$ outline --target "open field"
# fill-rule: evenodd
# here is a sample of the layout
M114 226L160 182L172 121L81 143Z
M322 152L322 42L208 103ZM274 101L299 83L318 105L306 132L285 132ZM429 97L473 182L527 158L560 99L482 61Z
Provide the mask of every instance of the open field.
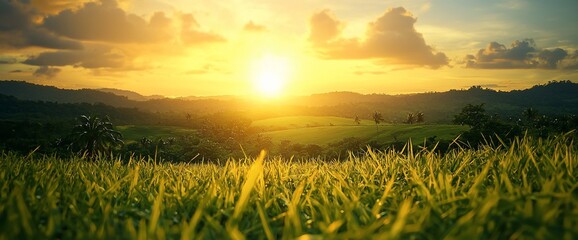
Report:
M101 159L94 161L76 158L68 159L31 155L23 157L3 152L0 158L0 239L180 239L202 238L215 239L292 239L298 237L305 239L412 239L514 239L525 238L548 239L578 239L578 148L567 139L537 140L526 138L515 141L510 147L484 148L477 150L456 150L442 156L427 152L372 152L340 162L326 162L314 159L302 162L290 162L284 159L259 158L248 160L232 160L222 165L161 164L133 159L128 164L117 160Z
M174 137L180 135L184 135L191 134L195 133L195 130L177 127L169 126L153 126L131 125L116 126L115 129L122 133L125 142L138 141L144 137L151 138L159 138Z
M470 128L466 126L437 124L433 125L425 124L380 124L378 129L373 121L367 120L363 120L360 125L355 124L352 119L336 117L306 117L288 117L267 119L255 122L254 126L261 127L264 129L281 129L264 132L264 135L270 137L275 142L279 142L283 140L288 140L294 143L323 145L349 137L355 137L364 139L368 141L375 141L385 143L400 141L404 142L411 138L415 142L419 142L429 137L436 136L436 140L452 140L463 131L467 131Z
M415 142L419 142L429 137L436 136L436 140L452 140L462 132L468 130L470 127L457 125L441 124L380 124L378 130L374 122L369 120L362 120L360 125L355 124L352 119L326 116L321 117L315 116L293 116L266 119L253 122L252 126L264 131L263 135L271 137L274 143L278 143L283 140L288 140L293 143L325 145L349 137L361 138L367 141L375 141L385 143L389 143L397 141L404 142L411 138ZM144 137L152 139L172 137L183 135L194 134L196 130L170 126L153 126L123 125L115 128L122 133L126 142L138 141Z
M356 126L354 119L340 117L326 116L289 116L287 117L283 117L271 118L260 120L253 122L252 126L258 127L262 128L266 130L283 130L297 128L314 127L331 126L329 125L340 126ZM361 119L361 125L370 125L375 124L373 120Z

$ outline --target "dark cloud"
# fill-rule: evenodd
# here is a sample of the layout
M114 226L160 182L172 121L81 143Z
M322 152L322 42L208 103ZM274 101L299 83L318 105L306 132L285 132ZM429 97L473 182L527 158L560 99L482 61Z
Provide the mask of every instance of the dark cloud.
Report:
M29 14L25 12L22 5L21 5L16 2L8 0L0 0L0 31L4 32L7 31L16 31L28 28L31 23Z
M192 14L184 14L181 18L182 25L181 34L181 38L182 42L188 45L201 44L205 43L220 42L224 42L225 38L217 34L208 32L204 32L200 30L200 26Z
M508 47L497 42L492 42L487 45L485 49L481 49L474 55L470 54L465 57L464 61L466 68L491 69L575 69L578 63L576 58L572 59L572 54L569 54L567 50L559 48L549 49L538 49L535 43L532 39L527 39L523 40L516 40Z
M40 26L34 24L32 20L35 16L34 12L22 4L16 1L0 0L0 42L4 45L17 48L23 48L33 46L56 49L82 49L82 45L80 42L71 40L57 35Z
M243 30L247 32L266 32L267 30L267 28L265 26L257 24L252 21L249 21L248 23L244 25Z
M560 62L559 67L563 69L567 69L578 70L578 50L575 50L574 52L567 55L565 59L564 59Z
M89 49L78 51L64 51L44 52L30 57L22 62L25 64L39 66L66 66L68 65L76 67L91 68L119 68L124 66L125 57L119 50L105 47L101 47L99 48Z
M40 12L50 14L55 14L63 10L68 9L77 8L81 6L85 2L91 0L32 0L28 1L33 8Z
M57 34L75 39L114 42L124 42L141 43L156 42L169 39L170 35L169 31L170 29L171 19L167 18L163 13L157 12L148 20L133 14L128 14L123 10L117 6L116 1L107 0L107 1L85 3L80 9L76 10L69 9L62 11L56 15L49 16L44 19L43 26Z
M52 78L56 76L61 70L62 69L46 66L41 66L36 70L34 71L33 76L37 77L41 77Z
M568 54L566 50L560 48L556 48L551 50L547 49L541 50L541 51L537 53L536 57L539 65L545 68L553 69L557 68L557 65L564 59L568 56Z
M385 63L427 66L433 68L438 68L448 64L448 58L444 53L438 52L436 53L432 47L427 45L421 33L417 32L414 27L416 20L405 8L400 7L387 10L384 14L373 22L369 23L366 32L365 41L358 38L346 39L340 36L344 25L334 17L329 10L324 10L313 15L310 20L310 31L309 40L323 57L333 59L381 59Z
M40 28L33 28L23 34L25 40L28 45L37 46L55 49L82 49L83 45L79 42L65 39L54 34L44 29Z

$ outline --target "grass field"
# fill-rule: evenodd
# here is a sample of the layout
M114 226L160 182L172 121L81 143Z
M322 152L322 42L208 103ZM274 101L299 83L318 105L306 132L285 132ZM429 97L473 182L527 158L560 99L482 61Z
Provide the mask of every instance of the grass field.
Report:
M181 135L185 135L195 133L195 130L177 127L169 126L154 126L132 125L124 125L115 127L115 129L119 131L123 135L123 139L125 139L125 142L138 141L144 137L152 139L159 138L173 137Z
M278 143L284 140L288 140L293 143L325 145L349 137L355 137L364 139L367 141L375 141L383 143L389 143L397 141L404 142L411 138L415 142L420 142L429 137L436 136L436 140L452 140L461 133L469 129L467 126L451 125L447 124L416 124L412 125L404 124L381 124L378 131L374 122L369 120L362 120L360 125L355 124L352 119L326 116L321 117L315 116L292 116L266 119L253 122L252 126L260 129L264 131L263 135L271 137L274 143ZM126 142L138 141L144 137L151 139L173 137L183 135L194 134L196 130L170 126L151 126L125 125L116 127L116 129L122 133Z
M368 141L375 141L385 143L400 141L404 142L411 138L415 142L419 142L429 137L436 136L436 140L452 140L462 132L466 131L470 128L466 126L437 124L433 125L425 124L381 124L378 129L373 121L365 120L359 125L355 124L352 119L336 117L321 117L304 116L300 117L286 117L261 120L254 123L254 126L271 130L264 133L265 136L269 136L275 142L279 142L283 140L289 140L294 143L323 145L349 137L354 137L366 139Z
M264 158L232 160L223 165L199 165L159 163L133 160L126 164L116 160L61 159L33 155L21 157L8 153L0 154L0 239L291 239L578 239L578 148L566 139L536 140L526 138L517 141L509 147L485 148L477 150L457 150L442 156L427 152L368 152L366 156L352 157L347 161L327 162L313 159L303 162Z
M262 128L266 130L281 130L297 128L314 127L329 126L332 124L335 126L353 126L357 125L353 119L345 118L341 117L323 116L290 116L286 117L282 117L272 118L261 120L253 122L253 126ZM375 124L372 120L362 119L361 122L362 125L370 125Z

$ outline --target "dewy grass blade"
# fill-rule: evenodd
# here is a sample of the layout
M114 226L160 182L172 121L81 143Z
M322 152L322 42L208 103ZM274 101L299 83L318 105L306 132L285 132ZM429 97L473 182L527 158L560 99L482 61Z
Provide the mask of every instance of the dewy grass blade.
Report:
M129 163L104 159L89 161L75 157L68 159L36 154L20 156L10 152L0 154L0 191L8 194L0 194L0 239L84 239L88 238L159 239L287 239L291 238L314 239L352 238L373 239L455 239L474 238L497 239L523 238L578 239L578 201L576 197L578 164L577 146L564 139L522 139L507 147L457 150L441 155L418 151L411 162L408 147L404 152L372 150L365 155L352 155L352 159L337 161L318 159L289 161L278 157L270 158L265 165L264 154L255 159L231 159L221 164L156 163L145 159L134 159Z

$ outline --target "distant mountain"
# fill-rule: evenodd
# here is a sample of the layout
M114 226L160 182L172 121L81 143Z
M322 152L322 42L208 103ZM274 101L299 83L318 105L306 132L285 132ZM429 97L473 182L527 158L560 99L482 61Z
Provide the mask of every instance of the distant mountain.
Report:
M218 100L207 98L200 98L196 100L172 99L167 98L151 99L143 101L131 100L126 95L131 95L139 99L138 95L130 94L130 91L113 91L117 94L100 90L88 89L71 90L69 89L61 89L54 87L34 84L21 81L0 81L0 95L12 96L20 100L39 101L61 103L100 103L114 107L129 108L136 108L143 111L154 112L167 112L190 113L203 114L240 109L240 107L232 97L231 100Z
M96 90L109 93L115 94L115 95L127 97L129 100L138 101L144 101L156 99L160 99L167 98L161 95L157 95L145 96L133 91L125 90L110 88L99 88L101 89L96 89Z
M115 94L91 89L70 90L66 89L61 89L54 87L33 84L21 81L0 81L0 94L9 96L13 96L18 99L25 100L40 101L64 103L102 103L108 105L119 107L135 107L133 102L124 96L120 96Z
M233 96L201 97L147 99L152 97L143 96L134 92L114 89L96 90L89 89L73 90L68 90L16 81L0 81L0 94L4 95L13 96L20 100L26 100L65 103L101 103L115 107L136 108L142 111L150 112L171 113L179 118L189 114L200 115L231 111L242 113L253 119L260 119L275 116L302 115L316 115L348 117L360 116L360 118L371 119L371 114L376 111L381 112L387 122L399 122L404 121L408 113L423 112L427 122L448 122L467 104L484 104L489 113L504 117L519 116L521 112L530 107L536 109L540 113L571 114L578 114L578 84L567 81L553 81L543 85L538 85L528 89L505 92L475 86L465 90L452 90L445 92L436 92L400 95L372 94L362 94L350 92L337 92L317 94L290 98L283 101L266 101L260 102Z
M25 100L20 100L12 96L0 95L0 121L22 121L45 122L55 122L64 121L73 122L78 117L82 115L108 116L113 120L115 124L144 124L148 125L155 124L164 120L154 114L141 111L134 108L122 108L101 104L73 103L61 103Z

